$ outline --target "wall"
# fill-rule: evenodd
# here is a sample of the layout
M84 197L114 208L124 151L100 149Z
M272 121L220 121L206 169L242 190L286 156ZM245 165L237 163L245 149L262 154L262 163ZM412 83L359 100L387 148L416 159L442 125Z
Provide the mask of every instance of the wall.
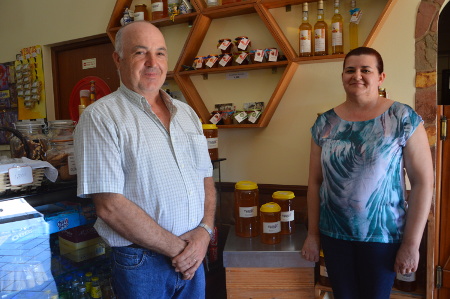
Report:
M228 159L222 163L222 181L233 182L245 179L267 184L307 185L310 135L309 130L318 112L322 112L337 105L346 98L340 80L342 62L326 62L322 63L300 65L268 127L259 129L224 129L219 132L220 156ZM112 10L115 4L115 0L77 1L74 8L73 1L61 0L53 0L34 2L26 0L0 1L0 11L5 12L0 20L0 35L3 41L0 56L1 62L14 60L15 55L21 48L38 44L46 46L72 40L104 33ZM371 46L379 50L384 58L387 77L384 85L392 99L414 106L415 85L414 54L414 31L418 5L421 0L398 0L387 20ZM45 73L48 102L53 99L49 48L45 47L44 55L46 59ZM54 117L53 106L48 106L48 119ZM207 34L223 37L221 32L212 32ZM311 22L315 21L315 12L311 12ZM365 11L368 16L371 11Z

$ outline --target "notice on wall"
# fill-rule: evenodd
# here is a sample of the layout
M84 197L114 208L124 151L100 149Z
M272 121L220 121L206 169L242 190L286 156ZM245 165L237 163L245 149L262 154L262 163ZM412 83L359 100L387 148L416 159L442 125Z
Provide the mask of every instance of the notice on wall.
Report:
M22 49L20 54L16 56L15 66L16 86L18 102L18 119L21 120L46 118L46 108L43 65L42 52L41 46L34 46Z

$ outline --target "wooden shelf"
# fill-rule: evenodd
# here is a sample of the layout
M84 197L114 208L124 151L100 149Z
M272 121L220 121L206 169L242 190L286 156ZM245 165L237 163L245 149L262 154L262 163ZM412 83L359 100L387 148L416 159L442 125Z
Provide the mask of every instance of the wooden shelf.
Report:
M271 13L270 9L286 7L293 5L300 5L304 2L315 2L319 0L251 0L212 7L207 7L205 0L190 0L196 12L189 14L176 16L173 21L167 18L151 21L155 26L162 27L185 23L192 26L173 71L168 74L168 79L174 79L188 102L203 120L210 120L210 114L203 100L196 89L191 77L201 75L206 77L210 74L249 71L261 69L275 69L284 68L284 71L263 112L257 124L219 125L219 128L253 128L266 127L269 123L299 65L305 64L343 60L345 55L337 55L300 57L287 38ZM182 65L191 65L197 55L211 24L212 20L254 13L258 15L277 43L280 51L284 54L287 60L269 63L253 64L220 68L186 71ZM132 0L117 0L106 31L109 37L114 42L115 35L120 28L120 21L124 8L132 4ZM389 0L367 39L364 45L369 45L378 32L379 28L383 24L393 5L398 0Z

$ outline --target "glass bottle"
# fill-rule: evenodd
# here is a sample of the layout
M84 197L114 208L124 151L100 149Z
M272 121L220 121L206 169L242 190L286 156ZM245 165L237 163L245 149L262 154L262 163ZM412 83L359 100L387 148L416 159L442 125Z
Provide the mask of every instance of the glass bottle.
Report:
M48 140L46 136L43 132L45 126L45 122L35 121L19 121L14 123L15 129L21 133L23 137L23 141L17 136L12 136L10 140L10 147L11 157L14 158L28 157L29 159L36 160L45 160L45 155L48 148ZM28 146L29 152L28 156L26 151L25 146ZM26 142L26 145L23 143Z
M293 205L293 201L295 197L294 193L290 191L278 191L273 193L272 197L275 203L277 203L281 208L281 234L290 234L294 233L295 229L295 215Z
M351 16L349 26L349 34L350 50L352 50L358 47L359 46L358 37L358 26L360 18L361 12L359 8L356 8L356 0L352 0L351 3L351 8L350 12Z
M260 210L261 232L261 242L265 244L276 244L281 242L281 234L280 236L281 228L281 207L277 203L273 202L269 202L261 206Z
M87 272L84 276L84 281L86 288L86 292L87 290L88 294L90 294L92 283L92 276L93 276L92 272Z
M314 55L319 56L328 55L328 26L324 19L324 15L323 0L319 0L318 2L317 21L314 26Z
M219 143L218 138L218 127L214 124L203 124L202 126L203 132L207 140L208 148L209 155L211 160L218 160L219 158L218 147Z
M168 4L167 0L151 0L152 16L152 20L155 20L168 17Z
M93 80L91 80L90 83L90 102L91 104L95 102L97 100L96 91L96 84L95 86L96 82Z
M90 292L91 298L96 299L102 299L102 293L100 284L99 279L98 277L92 277L92 283Z
M310 23L309 24L308 9L308 2L304 2L306 3L303 3L303 12L302 23L299 28L299 56L302 57L307 57L312 56L312 27Z
M342 16L339 12L339 8L340 2L339 0L334 0L334 14L332 18L331 30L332 40L332 54L343 54L344 52L343 39L343 20Z
M78 288L78 292L77 297L74 298L81 299L89 299L91 298L89 294L88 294L86 290L86 286L82 285L79 285Z
M259 216L258 212L259 200L259 192L257 184L253 182L249 181L240 181L235 184L234 199L235 225L235 231L237 236L242 237L254 237L259 235Z

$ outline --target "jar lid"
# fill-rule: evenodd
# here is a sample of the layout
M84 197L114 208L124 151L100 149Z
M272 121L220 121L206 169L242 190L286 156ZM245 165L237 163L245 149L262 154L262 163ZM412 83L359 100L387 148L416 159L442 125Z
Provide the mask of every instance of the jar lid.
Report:
M258 189L258 187L257 183L250 181L240 181L235 184L235 189L242 190L251 190Z
M277 191L273 193L272 198L277 199L285 200L290 199L291 199L295 198L295 194L293 192L289 191Z
M324 254L322 249L320 249L320 257L324 257Z
M210 129L218 129L218 127L214 124L202 124L202 127L204 130L207 129L205 130Z
M260 211L263 212L279 212L281 211L281 207L276 203L273 202L269 202L261 206Z

